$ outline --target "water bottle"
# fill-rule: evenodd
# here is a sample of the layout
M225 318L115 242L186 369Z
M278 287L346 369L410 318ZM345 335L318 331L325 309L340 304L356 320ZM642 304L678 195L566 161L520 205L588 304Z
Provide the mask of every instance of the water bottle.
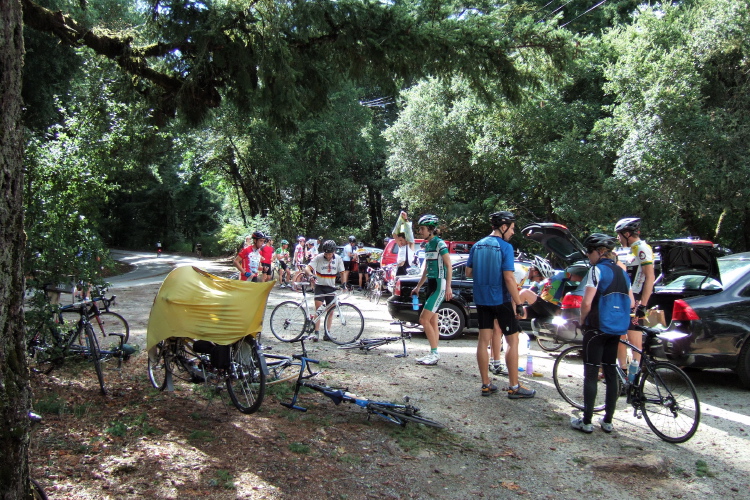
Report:
M628 371L628 379L629 383L633 383L637 372L638 370L638 363L634 360L629 364Z
M412 306L415 311L419 309L419 299L417 294L413 294L415 295L412 295Z
M527 355L526 369L526 373L530 375L534 374L533 373L533 357L529 352Z

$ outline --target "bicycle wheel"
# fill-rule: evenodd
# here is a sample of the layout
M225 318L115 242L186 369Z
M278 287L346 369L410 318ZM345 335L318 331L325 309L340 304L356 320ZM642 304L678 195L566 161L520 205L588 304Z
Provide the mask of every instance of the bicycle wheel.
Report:
M106 394L106 391L103 373L101 365L101 356L98 341L92 325L87 323L85 326L86 346L87 352L93 363L97 376L102 394Z
M658 362L645 370L640 384L641 400L641 408L646 422L653 432L663 440L672 443L681 443L690 439L695 433L700 421L700 403L694 385L687 375L676 366L666 362Z
M565 343L559 343L553 340L546 339L540 338L542 337L536 336L536 341L539 346L543 351L548 352L553 352L557 351L565 345Z
M48 500L46 493L39 483L35 480L33 478L29 478L32 488L33 500Z
M230 373L227 379L227 387L230 398L237 409L242 412L248 414L254 413L260 408L265 394L266 376L261 366L257 346L253 338L246 338L236 343L231 346L231 366Z
M583 397L584 387L584 366L581 346L571 346L561 352L554 364L553 371L553 378L556 388L563 399L576 408L582 410L584 409L584 401ZM595 412L603 411L605 407L605 387L602 383L597 392L594 407Z
M58 343L57 338L53 329L44 327L40 332L32 335L28 343L27 348L29 357L33 360L33 366L34 370L41 373L48 374L57 366L61 365L64 360L64 349Z
M293 342L298 340L304 332L307 320L305 310L299 303L292 301L284 301L279 304L273 309L270 320L270 325L273 335L279 340L283 342Z
M167 341L160 341L153 349L155 351L148 353L148 359L147 363L149 380L152 386L157 389L162 390L166 389L167 375L171 370L171 344Z
M407 422L412 422L425 425L430 427L441 428L445 427L443 424L427 419L416 414L419 411L411 407L400 405L392 405L373 402L367 404L367 408L370 413L380 414L389 420L402 426L406 426Z
M349 344L354 342L359 338L363 331L364 327L364 319L362 313L356 306L346 303L340 303L327 312L324 320L325 332L328 338L335 343L341 345Z
M120 314L109 311L103 311L96 315L92 315L90 321L96 331L100 332L103 338L105 338L111 334L123 334L123 344L128 342L129 336L129 326L127 322Z

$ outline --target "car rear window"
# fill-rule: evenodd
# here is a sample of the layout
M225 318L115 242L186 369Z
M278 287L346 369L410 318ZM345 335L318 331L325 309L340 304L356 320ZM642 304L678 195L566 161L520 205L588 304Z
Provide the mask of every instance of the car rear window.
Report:
M718 261L720 271L720 275L724 286L729 286L749 271L750 271L750 260L731 258L719 258Z

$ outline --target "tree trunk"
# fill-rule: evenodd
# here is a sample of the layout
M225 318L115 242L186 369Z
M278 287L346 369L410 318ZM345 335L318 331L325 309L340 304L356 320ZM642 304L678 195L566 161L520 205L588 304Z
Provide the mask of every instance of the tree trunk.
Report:
M0 3L0 110L0 228L0 326L0 423L0 454L4 463L0 470L0 496L3 500L29 498L27 453L29 424L27 414L30 404L30 391L23 331L23 283L22 262L25 239L22 208L23 178L22 170L23 140L21 125L21 70L23 58L22 13L20 0L5 0Z

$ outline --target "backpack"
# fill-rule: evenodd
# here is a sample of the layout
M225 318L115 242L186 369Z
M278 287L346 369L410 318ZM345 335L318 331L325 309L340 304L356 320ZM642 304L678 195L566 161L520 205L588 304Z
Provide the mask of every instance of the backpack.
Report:
M585 321L586 326L590 329L596 329L604 333L618 335L622 335L626 333L631 322L630 315L631 306L629 292L630 285L623 271L610 260L604 260L594 267L607 268L612 272L612 280L604 291L598 288L592 304L591 310ZM592 278L596 286L596 274L592 268Z

